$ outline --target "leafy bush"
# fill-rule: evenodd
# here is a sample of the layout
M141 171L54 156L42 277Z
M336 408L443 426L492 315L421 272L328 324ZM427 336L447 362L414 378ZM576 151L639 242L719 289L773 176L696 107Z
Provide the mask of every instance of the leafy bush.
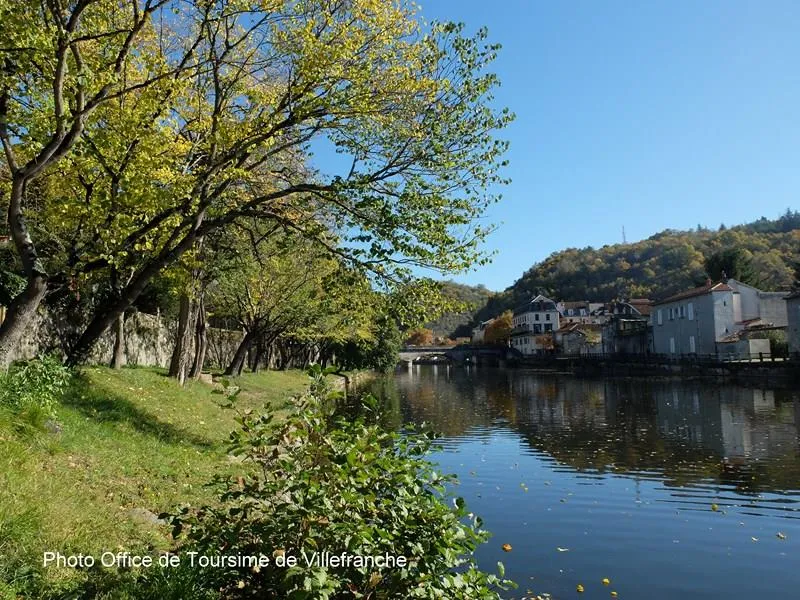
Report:
M9 408L16 414L23 416L25 420L33 424L42 424L46 419L55 417L56 405L67 388L71 378L71 371L56 358L51 356L39 358L13 364L5 375L0 376L0 404Z
M423 456L431 449L432 435L411 429L389 434L363 416L339 416L335 406L341 394L328 390L322 373L317 367L310 392L297 399L297 412L277 425L269 415L241 414L241 428L232 434L232 451L256 467L252 476L222 480L221 506L194 510L186 508L171 517L175 537L188 530L181 547L182 566L193 551L199 556L267 556L270 564L259 568L239 565L201 569L189 588L186 579L176 576L175 584L185 593L195 595L202 590L219 590L225 598L447 598L458 599L499 598L498 591L514 585L503 578L502 564L499 577L479 571L472 553L490 534L480 529L480 519L467 514L462 498L448 499L444 487L453 477L440 475ZM350 566L328 567L307 565L303 557L328 551L333 555L404 556L408 562L406 567ZM169 577L169 571L146 574L151 583L156 577L166 598L163 576ZM278 556L297 558L298 564L293 567L275 565ZM364 401L365 411L374 410L378 401L368 396ZM147 594L147 581L142 581L142 594Z

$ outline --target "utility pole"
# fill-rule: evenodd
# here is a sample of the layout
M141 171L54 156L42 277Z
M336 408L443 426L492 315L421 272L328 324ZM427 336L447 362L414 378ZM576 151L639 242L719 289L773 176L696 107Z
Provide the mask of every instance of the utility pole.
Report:
M625 228L623 224L622 229L622 234L623 244L625 244L627 243L626 239Z

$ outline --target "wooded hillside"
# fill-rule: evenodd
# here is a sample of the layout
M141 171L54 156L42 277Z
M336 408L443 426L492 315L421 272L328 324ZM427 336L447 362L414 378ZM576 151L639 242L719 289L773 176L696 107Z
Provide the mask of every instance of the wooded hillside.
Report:
M426 328L431 330L434 337L452 337L469 336L471 332L471 323L477 311L485 306L490 297L495 294L482 285L472 286L447 281L442 283L442 295L463 305L465 309L458 311L447 311L436 320L425 325Z
M700 226L690 231L666 230L636 243L607 245L600 248L570 248L555 252L541 262L534 265L513 285L493 298L476 314L474 322L491 317L526 300L534 293L542 293L556 300L579 300L602 301L626 297L644 297L656 300L703 283L707 276L718 277L721 271L766 290L788 289L795 278L796 263L800 258L800 212L789 210L779 218L774 220L762 218L754 222L729 228L722 224L716 231Z

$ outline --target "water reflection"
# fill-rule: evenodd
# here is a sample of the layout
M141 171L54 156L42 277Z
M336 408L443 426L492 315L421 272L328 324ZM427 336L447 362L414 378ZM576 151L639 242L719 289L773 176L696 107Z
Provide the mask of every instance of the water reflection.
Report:
M516 430L532 451L544 451L573 469L635 473L660 471L671 484L684 485L696 480L734 483L744 491L778 490L797 487L800 482L800 394L790 390L769 390L697 381L663 380L594 380L529 374L519 371L414 368L412 372L399 372L393 380L383 381L379 393L389 405L387 424L395 426L403 422L428 421L445 436L445 445L467 435L487 435L492 428L502 427Z
M434 457L447 472L455 472L461 480L459 491L498 539L478 553L481 562L491 568L498 559L505 562L510 576L528 588L555 593L555 597L574 597L576 583L616 576L620 597L663 599L677 597L710 598L790 597L800 586L800 395L796 390L757 389L698 380L592 380L508 370L412 367L378 383L375 391L384 399L386 424L395 427L404 422L429 422L443 434L443 451ZM608 597L608 589L587 588L584 598ZM498 547L505 541L515 549L507 556Z

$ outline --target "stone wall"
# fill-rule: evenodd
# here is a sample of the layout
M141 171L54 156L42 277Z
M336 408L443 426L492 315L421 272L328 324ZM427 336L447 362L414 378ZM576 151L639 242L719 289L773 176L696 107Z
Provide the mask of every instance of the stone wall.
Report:
M128 314L125 323L125 358L128 365L168 367L173 349L175 337L176 324L168 324L159 316L138 312ZM22 360L46 353L62 354L70 336L75 336L79 333L70 329L58 316L42 311L34 321L12 356L12 360ZM206 367L224 367L231 359L243 335L241 332L214 328L209 328L208 333L209 346L206 358ZM110 364L115 339L113 331L105 332L95 347L87 362L91 364Z
M174 344L177 322L169 323L159 316L134 311L127 316L125 323L125 365L169 367ZM65 354L65 347L81 333L74 326L67 323L68 319L56 314L43 311L36 318L13 355L11 360L22 360L47 353ZM265 367L270 369L293 368L302 368L311 362L321 362L319 350L313 345L280 341L273 344L262 357ZM242 331L209 327L208 332L208 345L204 369L223 369L230 363L244 335ZM108 329L95 346L88 360L88 364L110 364L115 340L114 332Z

